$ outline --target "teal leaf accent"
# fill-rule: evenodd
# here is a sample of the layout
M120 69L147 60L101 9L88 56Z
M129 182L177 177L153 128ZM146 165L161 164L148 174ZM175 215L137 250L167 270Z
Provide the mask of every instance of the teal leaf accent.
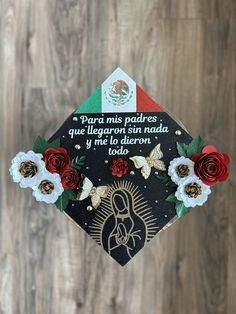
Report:
M182 202L178 200L177 199L175 207L176 211L177 214L179 218L183 217L184 216L190 212L190 208L188 208L184 206L183 202Z
M177 142L176 144L177 146L177 150L180 156L188 157L187 156L187 147L189 146L184 143Z
M168 175L164 174L160 175L157 175L157 178L164 183L167 183L170 179Z
M157 177L161 182L167 186L176 186L176 185L167 174L163 173L165 174L159 175L157 175Z
M67 207L70 200L75 200L76 198L76 197L75 193L71 190L64 190L64 192L59 197L55 203L56 206L62 213L66 207Z
M48 143L47 142L45 139L39 136L38 136L35 141L33 147L33 151L36 153L42 153L42 155L47 148Z
M40 136L38 136L35 141L33 146L33 150L35 153L39 153L44 154L45 151L49 148L56 148L60 147L60 140L59 138L51 142L46 141L45 139Z
M184 143L176 142L177 150L180 156L182 156L190 158L195 154L197 153L201 153L202 150L205 146L205 144L201 137L199 136L191 141L188 145Z
M174 193L171 194L165 199L166 201L176 203L177 201L177 199Z
M62 213L67 206L69 202L69 199L65 190L59 197L55 203L56 206Z
M76 195L74 191L69 189L64 191L67 195L70 201L71 200L76 200Z
M86 157L84 156L76 156L78 157L73 158L71 162L71 167L76 168L74 169L80 170L81 168L84 164Z
M190 158L195 154L200 153L201 153L202 149L204 148L205 144L201 137L200 136L192 140L192 142L188 145L187 152L187 157Z
M51 142L48 142L50 146L50 148L55 148L55 149L60 147L60 138L57 138L57 139Z

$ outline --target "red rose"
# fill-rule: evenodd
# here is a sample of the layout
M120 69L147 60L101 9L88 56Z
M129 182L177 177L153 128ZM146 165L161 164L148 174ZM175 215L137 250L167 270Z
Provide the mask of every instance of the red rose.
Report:
M229 175L228 170L229 160L229 156L226 154L219 153L214 146L208 146L204 147L201 154L196 154L192 156L192 160L195 162L194 169L195 173L203 182L205 184L210 186L215 184L219 181L221 182L226 180L227 179Z
M61 175L61 179L62 185L65 190L68 189L72 189L72 190L76 188L78 183L80 179L78 173L75 169L68 167L67 166Z
M53 148L49 148L45 151L45 155L43 159L45 163L47 170L52 173L57 173L61 174L64 170L70 163L70 158L65 148L59 148L55 149Z
M122 159L123 158L118 158L117 160L113 160L109 168L112 173L113 176L121 177L127 173L128 169L128 165L127 161Z

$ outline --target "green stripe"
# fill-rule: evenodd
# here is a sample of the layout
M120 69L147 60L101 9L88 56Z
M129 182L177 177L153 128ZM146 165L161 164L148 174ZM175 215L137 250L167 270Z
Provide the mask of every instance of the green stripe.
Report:
M100 85L97 90L81 105L78 109L76 109L75 113L98 113L102 112L102 108L101 91L102 89Z

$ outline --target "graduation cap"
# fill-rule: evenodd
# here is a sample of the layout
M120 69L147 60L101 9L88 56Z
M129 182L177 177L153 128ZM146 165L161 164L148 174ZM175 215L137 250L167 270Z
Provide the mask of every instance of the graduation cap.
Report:
M55 134L48 141L40 137L36 138L32 151L18 153L12 161L10 172L14 181L19 183L22 188L31 187L36 200L55 204L58 209L63 212L82 228L112 257L123 266L158 233L189 212L192 207L203 205L211 192L211 186L228 178L229 156L218 152L214 146L206 145L200 137L193 139L185 129L177 122L158 104L153 100L121 69L117 68L77 110L69 117Z

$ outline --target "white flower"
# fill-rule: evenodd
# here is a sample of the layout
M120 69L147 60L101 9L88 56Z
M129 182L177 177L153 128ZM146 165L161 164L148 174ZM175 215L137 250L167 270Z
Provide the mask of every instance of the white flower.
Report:
M62 186L61 181L59 174L55 173L51 173L47 171L47 173L46 171L41 179L41 180L37 186L33 187L33 195L36 199L38 201L43 201L49 204L51 203L55 203L60 195L62 194L64 190Z
M42 154L36 153L32 151L28 151L27 153L21 152L18 153L13 159L11 163L11 166L9 170L12 177L13 177L13 181L19 183L20 187L23 188L32 187L38 184L40 181L43 174L46 170L44 161L42 159Z
M175 158L170 162L168 169L168 174L171 178L172 181L177 184L181 184L179 183L184 180L188 177L194 175L194 163L191 159L183 157Z
M211 191L210 187L204 184L197 176L194 175L187 178L180 183L175 194L176 198L184 203L185 207L193 207L197 205L199 206L203 205L206 201Z

